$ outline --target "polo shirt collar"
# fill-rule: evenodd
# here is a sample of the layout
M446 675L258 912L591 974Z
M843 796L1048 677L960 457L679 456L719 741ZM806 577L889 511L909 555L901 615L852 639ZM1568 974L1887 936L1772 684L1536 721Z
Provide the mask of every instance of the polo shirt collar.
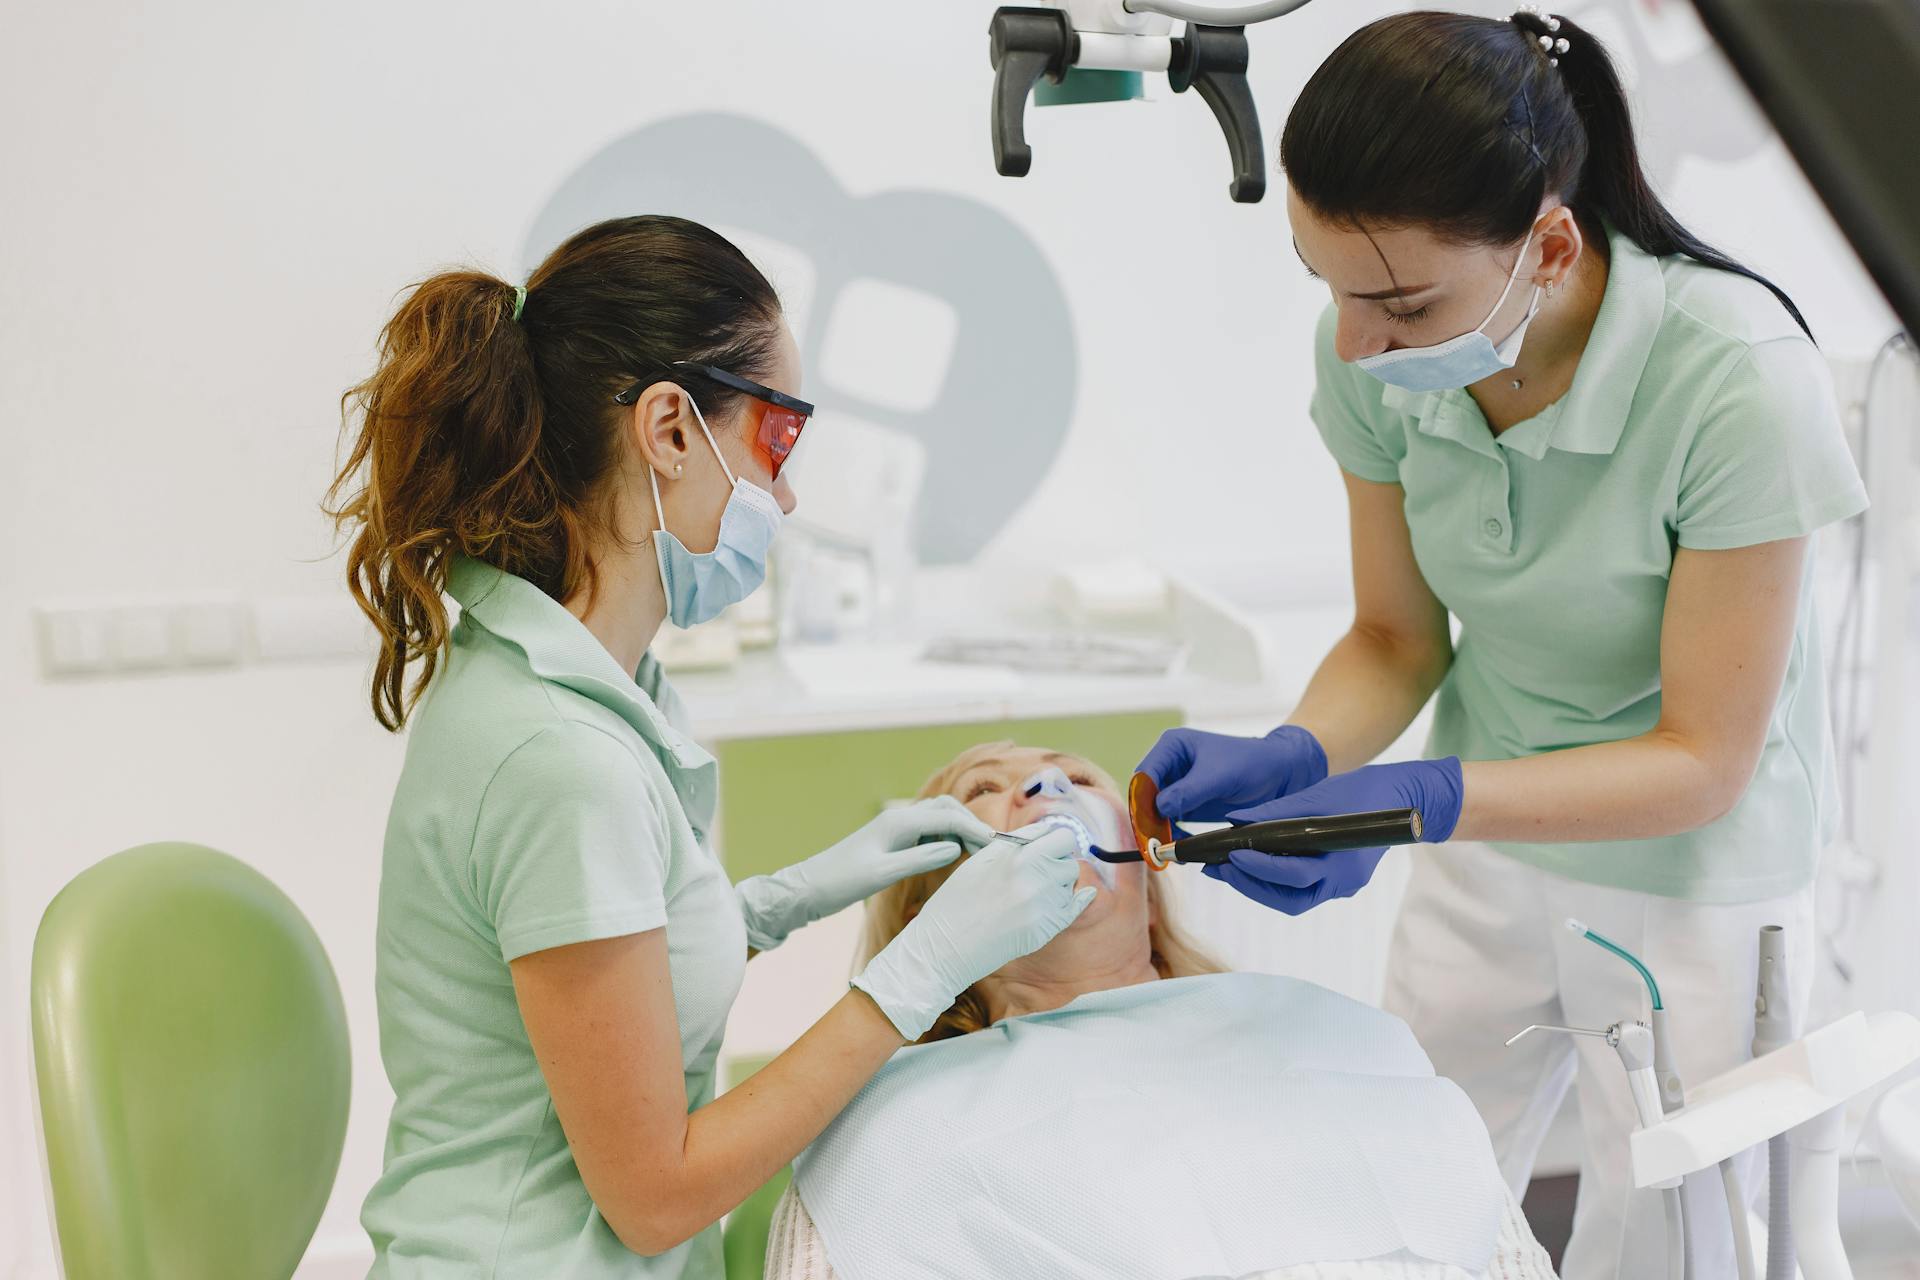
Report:
M1498 457L1499 447L1476 403L1463 389L1417 392L1390 385L1382 385L1381 402L1389 410L1415 417L1418 431L1423 434L1453 441L1477 452Z
M1614 452L1631 411L1636 389L1656 341L1666 302L1664 275L1658 260L1611 226L1607 227L1609 258L1608 280L1594 324L1569 391L1541 413L1493 438L1477 405L1464 389L1414 393L1394 386L1382 386L1381 401L1387 409L1415 417L1421 433L1448 439L1493 456L1503 447L1539 460L1549 447L1570 453L1609 455Z
M1612 227L1608 227L1609 275L1602 302L1570 389L1559 404L1560 412L1550 443L1556 450L1609 456L1615 449L1632 409L1634 397L1655 344L1665 311L1665 279L1659 260Z
M674 726L633 675L624 672L608 651L575 616L532 583L479 560L456 553L448 569L447 591L461 606L464 616L523 651L535 675L577 692L617 714L651 745L666 767L690 774L715 766L713 757ZM640 676L658 680L657 665L650 654L641 661Z

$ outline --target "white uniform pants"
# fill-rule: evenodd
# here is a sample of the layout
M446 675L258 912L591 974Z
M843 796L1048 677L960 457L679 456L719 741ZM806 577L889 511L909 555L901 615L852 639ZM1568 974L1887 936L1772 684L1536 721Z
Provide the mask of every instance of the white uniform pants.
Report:
M1527 1186L1540 1145L1570 1083L1576 1085L1583 1145L1572 1236L1561 1268L1562 1280L1666 1280L1665 1227L1659 1192L1632 1188L1628 1138L1637 1122L1623 1067L1605 1040L1535 1032L1510 1049L1503 1042L1531 1023L1549 1023L1599 1029L1622 1019L1647 1017L1646 987L1631 965L1564 927L1570 915L1637 955L1653 973L1667 1009L1672 1055L1684 1085L1694 1086L1750 1057L1759 929L1768 923L1785 926L1794 1006L1803 1019L1814 970L1813 890L1754 904L1709 906L1577 882L1522 864L1480 844L1414 847L1413 872L1392 943L1383 1005L1408 1022L1439 1072L1466 1090L1487 1123L1503 1175L1518 1197ZM1689 1178L1685 1196L1697 1278L1734 1277L1727 1207L1717 1172ZM1764 1193L1764 1162L1755 1151L1736 1162L1749 1201Z

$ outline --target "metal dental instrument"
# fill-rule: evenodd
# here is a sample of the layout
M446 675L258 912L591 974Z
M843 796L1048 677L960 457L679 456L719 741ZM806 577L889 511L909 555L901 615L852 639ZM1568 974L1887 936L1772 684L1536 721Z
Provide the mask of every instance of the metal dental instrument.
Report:
M1020 846L1025 846L1039 839L1041 835L1022 835L1017 833L1001 832L995 831L992 837L995 841L1005 841ZM1040 834L1051 834L1051 830ZM1102 852L1096 849L1091 851L1097 853ZM1081 844L1085 845L1087 841L1083 840Z

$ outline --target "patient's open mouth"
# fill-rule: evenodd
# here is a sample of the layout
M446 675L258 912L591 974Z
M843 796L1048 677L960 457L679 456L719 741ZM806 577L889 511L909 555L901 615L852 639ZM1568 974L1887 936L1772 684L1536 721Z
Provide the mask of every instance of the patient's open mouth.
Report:
M1046 828L1063 827L1074 832L1077 842L1077 856L1085 863L1093 868L1102 887L1111 892L1115 887L1115 874L1111 865L1093 855L1094 848L1106 848L1089 824L1076 814L1063 808L1044 815L1037 819L1034 825Z

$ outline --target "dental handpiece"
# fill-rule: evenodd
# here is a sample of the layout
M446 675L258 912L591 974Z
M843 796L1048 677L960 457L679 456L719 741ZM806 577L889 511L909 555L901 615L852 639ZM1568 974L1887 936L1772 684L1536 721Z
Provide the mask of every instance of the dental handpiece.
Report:
M1422 819L1418 809L1402 809L1273 820L1232 827L1164 842L1149 839L1146 850L1112 851L1094 848L1093 855L1107 862L1215 864L1227 862L1236 849L1276 854L1312 854L1413 843L1422 839Z

